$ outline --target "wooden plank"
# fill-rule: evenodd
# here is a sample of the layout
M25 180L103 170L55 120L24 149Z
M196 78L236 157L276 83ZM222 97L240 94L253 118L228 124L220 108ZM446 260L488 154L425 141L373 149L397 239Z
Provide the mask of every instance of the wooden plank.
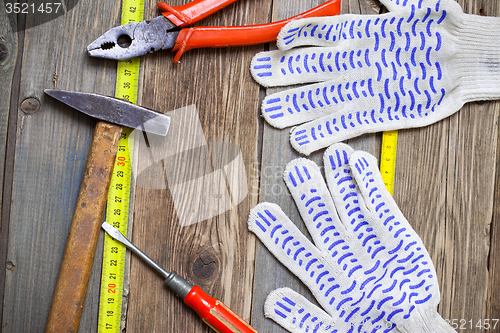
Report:
M241 48L192 50L183 55L179 64L171 64L173 56L167 52L161 52L143 57L145 65L143 104L162 112L167 112L194 104L198 112L194 118L186 119L179 123L173 120L166 146L178 153L178 147L194 145L205 142L209 144L208 148L199 147L199 160L191 162L175 154L164 159L158 174L151 171L150 177L164 189L136 188L133 239L134 243L167 270L174 270L229 306L243 318L249 320L252 303L253 263L255 251L255 238L248 232L246 222L250 208L257 203L257 188L258 170L253 164L257 160L259 88L252 80L248 68L252 56L264 47L262 45ZM175 192L176 178L183 175L178 169L184 167L195 168L192 172L208 176L217 166L219 159L213 149L213 142L231 143L239 147L246 169L246 179L249 193L239 205L224 213L191 225L184 226L180 225L181 216L176 205ZM164 286L162 279L136 258L132 257L130 285L130 298L126 329L132 332L206 332L210 330L201 320ZM240 1L205 19L201 24L209 26L225 26L267 23L271 1L267 0ZM193 132L188 129L174 135L178 127L198 121L198 116L203 139L191 141ZM194 212L205 209L204 205L194 205L200 199L188 193L184 196ZM155 1L149 5L146 16L150 18L158 15ZM227 185L229 192L236 190L225 178L220 182ZM168 3L174 6L184 4L187 0L175 0ZM166 182L162 175L162 168L166 169ZM226 203L222 196L221 205Z
M5 83L4 88L0 90L0 222L0 267L5 267L10 268L6 260L7 240L9 226L8 223L8 216L10 212L11 183L11 167L13 163L14 154L12 149L7 149L7 147L13 148L15 133L11 133L10 140L8 140L9 111L11 107L11 94L17 92L11 88L15 85L14 77L18 48L18 38L17 34L13 32L6 14L3 2L0 7L0 80ZM5 269L0 272L0 300L3 300L6 270ZM0 315L3 311L3 302L0 302ZM10 128L14 130L14 124L10 123ZM2 322L0 316L0 328Z
M460 112L447 119L425 128L405 131L400 131L396 180L395 197L403 212L424 242L432 258L437 270L442 299L438 309L443 318L453 320L466 331L483 332L492 332L475 326L479 320L498 318L498 307L490 302L490 312L487 308L487 301L498 299L498 288L493 283L498 280L499 271L491 269L498 266L497 245L492 243L490 248L490 225L493 219L492 229L497 230L493 213L498 194L495 184L495 175L492 171L497 169L498 131L499 102L468 103ZM477 14L487 11L489 16L499 16L498 4L490 2L487 5L481 1L458 1L467 13Z
M290 146L288 130L278 130L265 123L264 128L263 144L260 179L260 189L259 202L267 201L277 203L306 236L307 232L294 203L283 180L283 172L286 165L291 160L300 156ZM264 303L267 296L272 290L283 287L289 287L305 296L311 301L315 301L308 289L291 273L277 261L274 257L259 241L257 246L254 291L254 302L252 310L252 323L259 332L285 332L285 330L270 320L264 318ZM293 16L321 4L323 1L313 0L305 1L281 0L273 2L273 21ZM380 134L373 134L350 140L348 141L355 149L363 149L378 156L380 149ZM379 8L372 4L368 4L363 1L342 1L341 13L374 14L378 12ZM324 150L312 154L308 157L321 166L323 165L322 157ZM268 94L278 91L278 88L267 89Z
M494 201L493 205L494 209L490 229L491 239L490 243L489 262L488 268L489 272L488 289L488 300L485 319L490 319L490 322L495 319L500 319L500 191L496 190L494 194ZM500 162L500 145L497 145L497 151L495 179L495 184L500 184Z
M23 65L18 105L27 98L37 98L41 103L41 109L33 114L17 110L17 138L15 152L15 160L7 260L13 265L6 275L3 322L3 331L8 332L42 332L47 318L59 268L92 136L95 121L43 95L43 88L55 88L112 95L114 91L114 79L116 71L116 63L90 58L86 55L85 46L106 30L119 23L119 4L106 1L80 2L73 10L54 20L26 31L22 56ZM99 269L94 269L92 275L80 327L82 331L91 332L96 330L99 281ZM38 20L44 17L34 15L27 20Z

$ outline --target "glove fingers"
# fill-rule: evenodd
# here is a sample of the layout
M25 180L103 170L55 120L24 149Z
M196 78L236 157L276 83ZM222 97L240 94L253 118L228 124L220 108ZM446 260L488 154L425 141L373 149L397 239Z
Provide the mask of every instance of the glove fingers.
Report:
M302 46L334 46L361 41L367 48L371 49L380 42L382 47L387 49L390 45L401 44L396 37L403 37L402 31L413 31L415 20L427 25L430 15L437 22L446 11L462 13L462 9L455 1L445 0L380 0L390 12L382 15L355 15L349 14L330 17L315 17L292 21L282 28L277 39L277 45L280 50L287 50ZM428 29L425 25L420 30Z
M399 69L395 66L402 67L404 62L401 56L402 49L396 52L395 39L391 41L379 38L363 39L358 38L344 43L328 47L300 48L286 51L278 50L258 53L251 61L251 72L255 80L260 84L267 87L274 86L285 86L293 84L318 82L330 80L334 74L342 74L337 80L340 83L348 81L353 77L360 78L379 78L382 74L382 70L386 68L391 77ZM377 37L379 33L375 33Z
M293 197L304 222L314 242L319 249L328 252L332 252L333 247L339 240L348 238L346 229L339 220L333 201L319 168L314 162L304 158L300 158L292 161L286 166L284 174L284 180L288 187Z
M334 327L332 317L321 309L309 301L303 296L288 288L283 288L272 291L268 296L264 306L265 316L272 319L288 331L293 333L298 332L326 332L332 331Z
M266 87L281 86L286 86L294 84L319 82L331 79L332 73L337 70L337 65L343 70L344 61L337 59L337 64L334 57L341 52L331 48L315 48L313 49L299 49L286 52L277 50L273 51L261 52L255 55L251 62L251 73L254 79L260 84Z
M326 150L324 157L325 172L329 188L341 219L346 227L350 230L361 243L362 248L375 259L382 250L395 248L399 242L388 231L386 224L393 219L395 211L399 213L398 218L406 223L403 227L401 222L397 222L401 230L397 235L402 237L406 236L409 230L413 231L395 205L394 213L387 215L386 219L392 216L387 223L381 223L380 217L386 208L372 197L379 194L369 193L372 189L374 171L368 170L366 159L374 159L376 168L376 160L367 153L356 152L348 145L340 143L332 146ZM369 177L356 177L362 169L367 170ZM370 189L366 189L367 185Z

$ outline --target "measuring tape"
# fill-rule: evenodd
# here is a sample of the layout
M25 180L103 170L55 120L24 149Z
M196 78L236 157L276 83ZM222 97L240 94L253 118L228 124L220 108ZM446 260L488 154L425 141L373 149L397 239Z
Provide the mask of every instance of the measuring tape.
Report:
M385 186L392 196L393 195L394 183L395 171L396 159L397 147L398 131L388 131L383 133L382 146L381 153L380 170Z
M104 242L103 265L102 269L98 329L98 333L109 332L121 333L122 296L123 292L126 247L106 234ZM106 221L119 230L123 234L127 236L130 196L132 169L132 157L133 137L131 137L132 129L124 127L121 136L108 194L106 216ZM137 105L140 61L139 57L122 61L118 61L115 97L127 100ZM123 0L121 25L142 21L144 8L144 0Z

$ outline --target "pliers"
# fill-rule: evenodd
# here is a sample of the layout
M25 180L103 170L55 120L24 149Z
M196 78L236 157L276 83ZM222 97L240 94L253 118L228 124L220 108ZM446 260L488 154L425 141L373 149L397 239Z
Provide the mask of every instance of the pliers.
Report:
M122 25L109 30L89 45L87 49L90 56L110 59L123 60L162 50L170 49L177 52L172 62L178 62L182 54L191 49L205 47L218 47L251 45L269 42L275 40L281 28L291 20L308 17L337 15L340 10L340 0L330 0L315 8L291 18L273 23L249 26L217 27L199 27L183 28L206 17L237 0L195 0L183 6L173 7L161 2L157 4L164 14L150 20Z

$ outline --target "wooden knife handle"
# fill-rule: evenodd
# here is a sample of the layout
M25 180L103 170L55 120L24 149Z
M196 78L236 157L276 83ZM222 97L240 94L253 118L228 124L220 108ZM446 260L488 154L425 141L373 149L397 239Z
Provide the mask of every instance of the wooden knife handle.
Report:
M82 311L103 215L106 203L109 186L117 152L118 144L122 127L104 122L97 122L92 144L78 198L59 274L45 331L57 333L77 332Z

